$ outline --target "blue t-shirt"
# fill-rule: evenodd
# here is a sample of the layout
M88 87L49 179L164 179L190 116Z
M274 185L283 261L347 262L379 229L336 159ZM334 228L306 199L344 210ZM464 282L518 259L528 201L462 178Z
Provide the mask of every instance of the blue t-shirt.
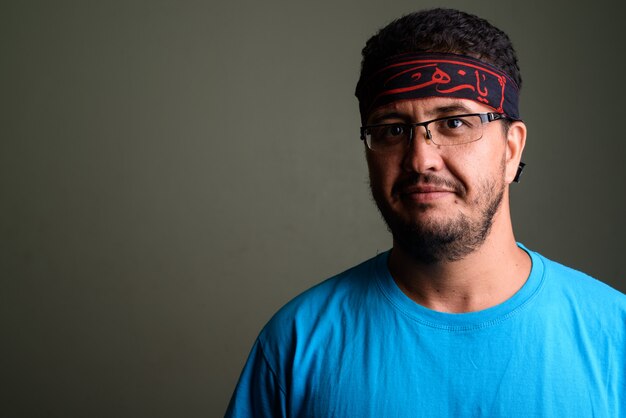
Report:
M509 300L483 311L455 314L432 311L412 301L396 285L387 268L387 251L308 290L284 306L263 329L253 347L227 411L227 417L539 417L626 417L626 295L584 274L556 263L524 248L532 258L532 271L524 286Z

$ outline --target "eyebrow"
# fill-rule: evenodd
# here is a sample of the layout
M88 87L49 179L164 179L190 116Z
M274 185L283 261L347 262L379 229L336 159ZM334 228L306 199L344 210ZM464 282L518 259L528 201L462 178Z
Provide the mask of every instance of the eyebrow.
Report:
M425 111L425 120L433 119L451 114L470 113L476 113L461 102L453 102L446 105L433 108ZM396 111L388 112L382 111L377 114L374 114L369 121L368 125L378 124L387 119L399 119L403 120L407 119L407 115Z
M424 113L429 117L438 117L442 115L459 112L464 113L472 113L471 109L470 109L460 102L455 102L448 105L434 108L427 111Z
M396 111L388 113L382 112L379 113L374 115L370 120L368 124L380 124L382 120L383 121L387 119L400 119L404 120L407 116Z

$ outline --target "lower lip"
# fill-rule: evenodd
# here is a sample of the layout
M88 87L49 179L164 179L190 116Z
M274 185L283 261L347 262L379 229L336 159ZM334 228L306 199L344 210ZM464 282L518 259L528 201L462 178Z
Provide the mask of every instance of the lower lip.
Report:
M412 202L420 203L424 203L436 201L453 195L454 194L450 192L439 191L437 192L429 192L413 193L405 194L401 195L402 199L408 200Z

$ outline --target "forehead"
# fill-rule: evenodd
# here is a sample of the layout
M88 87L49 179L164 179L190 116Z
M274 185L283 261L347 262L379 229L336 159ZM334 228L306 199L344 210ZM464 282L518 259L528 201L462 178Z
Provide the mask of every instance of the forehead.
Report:
M412 99L395 101L377 108L370 113L367 119L368 123L375 123L379 120L387 117L394 116L409 118L413 120L420 121L431 119L448 115L468 113L474 113L491 112L495 110L488 106L469 99L457 99L453 98L431 97L433 98Z

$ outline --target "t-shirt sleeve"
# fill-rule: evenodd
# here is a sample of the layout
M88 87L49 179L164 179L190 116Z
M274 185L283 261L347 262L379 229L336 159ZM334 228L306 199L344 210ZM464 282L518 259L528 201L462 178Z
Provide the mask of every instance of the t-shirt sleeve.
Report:
M252 349L234 392L225 415L226 418L237 417L286 417L285 392L278 380L274 371L268 362L258 338Z

